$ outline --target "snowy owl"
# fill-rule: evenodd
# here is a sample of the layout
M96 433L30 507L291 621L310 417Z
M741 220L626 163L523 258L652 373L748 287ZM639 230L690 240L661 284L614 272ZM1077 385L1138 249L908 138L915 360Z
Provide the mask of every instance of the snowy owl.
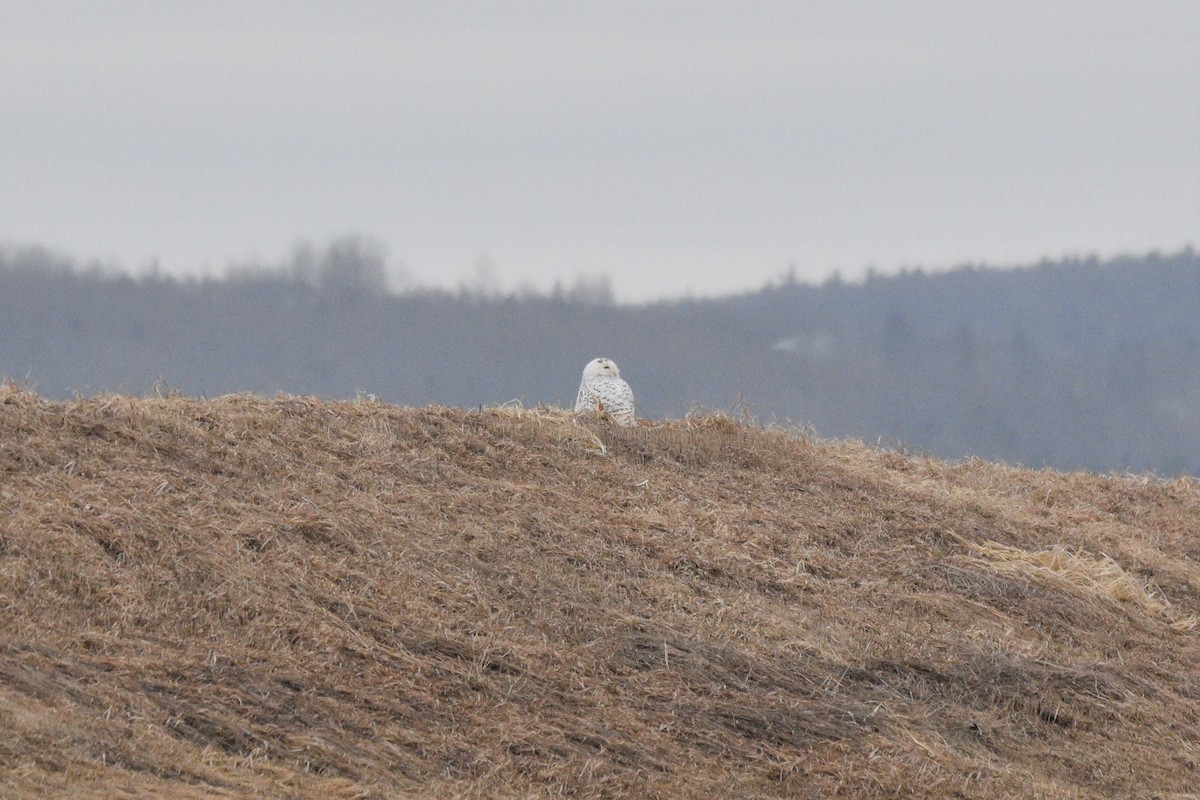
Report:
M587 364L584 369L575 407L575 412L594 411L607 416L620 425L629 426L635 424L634 407L634 396L627 382L620 378L618 367L613 361L607 358L596 358Z

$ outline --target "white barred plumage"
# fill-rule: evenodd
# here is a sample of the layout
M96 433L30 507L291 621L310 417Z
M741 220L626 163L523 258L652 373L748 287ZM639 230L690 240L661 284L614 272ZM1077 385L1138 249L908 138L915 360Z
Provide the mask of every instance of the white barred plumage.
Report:
M616 364L609 358L596 358L587 364L584 369L575 407L575 413L590 411L606 416L618 424L628 426L635 424L634 405L634 396L627 382L621 378Z

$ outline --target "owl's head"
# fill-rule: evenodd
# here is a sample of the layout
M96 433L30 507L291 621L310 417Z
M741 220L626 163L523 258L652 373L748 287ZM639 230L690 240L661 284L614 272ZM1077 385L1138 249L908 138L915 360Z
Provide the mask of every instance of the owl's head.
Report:
M583 374L584 378L603 376L612 377L619 377L619 371L617 365L610 359L602 357L591 360L585 367Z

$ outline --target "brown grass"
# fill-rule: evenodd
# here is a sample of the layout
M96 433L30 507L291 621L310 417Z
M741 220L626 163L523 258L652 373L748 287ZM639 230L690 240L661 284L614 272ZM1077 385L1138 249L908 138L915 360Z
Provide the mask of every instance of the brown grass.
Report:
M53 404L9 384L0 389L0 797L480 797L1194 797L1200 782L1200 490L1195 481L1038 472L977 462L954 465L779 431L756 430L719 415L619 429L552 411L405 409L366 400L333 404L308 398L100 398Z

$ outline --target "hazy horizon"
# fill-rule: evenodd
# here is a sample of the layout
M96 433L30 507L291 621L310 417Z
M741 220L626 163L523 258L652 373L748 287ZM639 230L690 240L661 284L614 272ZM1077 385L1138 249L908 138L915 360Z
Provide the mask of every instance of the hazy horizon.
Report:
M230 264L283 262L299 240L319 246L352 232L384 245L391 271L418 284L450 287L475 281L482 262L505 289L571 284L579 275L608 275L620 301L723 294L760 287L790 269L807 282L910 267L940 270L970 262L1006 266L1071 256L1177 251L1200 236L1200 5L1157 0L1135 6L1110 0L980 8L946 2L757 4L737 10L712 2L592 7L468 2L451 6L251 2L231 14L213 2L171 7L148 2L21 4L0 0L0 100L7 110L0 122L0 244L45 246L81 261L96 259L139 273L152 264L172 275L221 275Z

